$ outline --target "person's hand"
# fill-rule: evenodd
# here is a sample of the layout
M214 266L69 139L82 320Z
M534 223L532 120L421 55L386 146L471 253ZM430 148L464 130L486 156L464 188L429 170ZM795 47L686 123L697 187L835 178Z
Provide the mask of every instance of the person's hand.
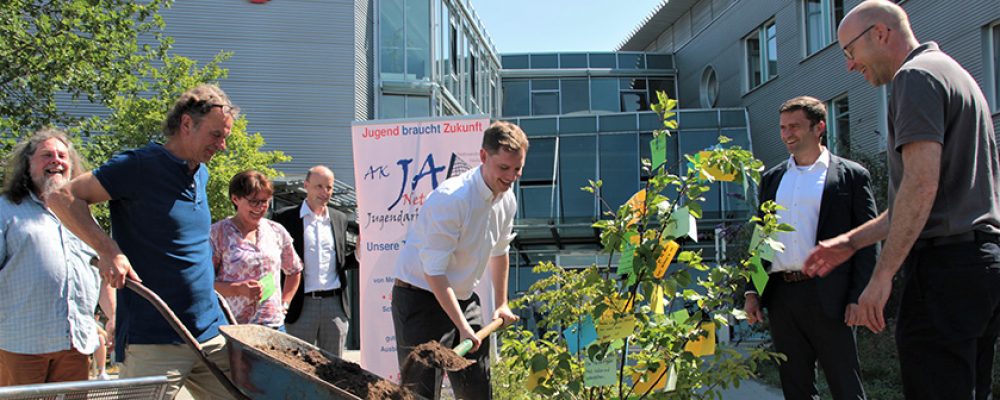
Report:
M109 316L108 320L105 324L106 338L106 346L110 349L114 349L115 327L116 329L115 316Z
M119 289L124 287L126 278L141 282L132 267L127 257L120 252L116 254L108 256L103 256L98 258L98 267L101 277L113 288Z
M812 277L819 276L825 276L838 266L847 261L856 251L850 242L848 237L842 234L831 239L820 241L810 254L806 260L803 267L803 272L807 275Z
M857 303L849 303L845 309L844 323L848 326L854 326L863 325L860 319L860 315L859 307Z
M519 317L512 312L508 305L505 304L499 307L494 311L492 320L496 320L498 318L502 318L504 322L502 326L508 326L514 323L519 320Z
M758 322L762 322L764 319L764 314L760 306L759 297L756 293L750 293L745 296L744 312L747 314L747 322L752 325Z
M262 294L263 287L258 280L246 280L244 281L234 282L231 286L236 290L237 294L254 300L259 301Z
M466 323L463 327L459 329L460 338L459 343L467 339L471 340L473 344L472 348L469 351L470 354L478 350L481 344L481 340L476 337L475 333L472 329L471 326Z
M873 275L867 286L859 298L858 306L859 306L856 319L858 321L857 325L864 325L870 330L875 333L879 333L885 329L885 322L883 313L884 309L892 290L892 277L881 277L877 275Z

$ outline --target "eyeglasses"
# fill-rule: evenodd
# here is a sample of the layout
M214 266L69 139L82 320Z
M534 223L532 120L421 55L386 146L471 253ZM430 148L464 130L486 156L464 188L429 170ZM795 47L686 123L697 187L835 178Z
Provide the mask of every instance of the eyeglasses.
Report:
M244 198L251 207L258 208L263 206L269 204L269 203L271 199L270 198L261 200L259 199Z
M847 43L842 49L844 53L845 58L848 60L853 60L854 58L852 54L848 49L850 47L859 39L875 27L874 23L864 30Z
M215 104L205 100L200 100L190 99L186 107L185 113L194 114L200 116L208 114L214 108L219 107L224 114L235 118L240 113L240 108L230 104Z

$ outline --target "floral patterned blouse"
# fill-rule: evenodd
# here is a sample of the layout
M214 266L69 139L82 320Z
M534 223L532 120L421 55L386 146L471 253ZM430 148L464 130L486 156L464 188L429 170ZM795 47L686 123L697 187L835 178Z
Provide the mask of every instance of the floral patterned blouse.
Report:
M273 327L284 325L284 316L281 298L282 289L279 274L291 275L303 271L302 262L294 250L291 236L279 223L266 219L261 219L257 234L257 243L245 240L231 217L211 225L210 240L213 250L213 263L216 274L215 282L238 282L252 279L257 280L267 277L273 280L273 291L268 298L258 301L245 296L227 296L226 299L238 323L243 324L250 323ZM262 286L267 287L266 283L262 282Z

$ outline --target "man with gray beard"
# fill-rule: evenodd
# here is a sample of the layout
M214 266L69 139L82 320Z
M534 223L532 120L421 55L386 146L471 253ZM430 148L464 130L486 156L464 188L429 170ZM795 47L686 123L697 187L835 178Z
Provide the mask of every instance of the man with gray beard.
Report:
M115 315L110 286L101 283L96 270L88 264L96 253L60 223L45 203L49 194L83 171L78 153L63 132L53 129L42 129L17 145L8 160L0 206L0 326L0 386L6 386L68 381L87 380L89 357L100 344L93 312L99 300L106 315ZM106 328L113 332L113 318Z

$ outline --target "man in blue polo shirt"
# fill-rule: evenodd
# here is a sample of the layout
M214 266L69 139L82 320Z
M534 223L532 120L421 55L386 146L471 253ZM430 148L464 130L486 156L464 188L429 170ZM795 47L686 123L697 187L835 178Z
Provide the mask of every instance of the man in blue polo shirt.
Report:
M206 165L215 153L224 150L237 111L223 91L214 85L201 85L181 95L164 122L165 144L153 143L139 149L123 152L92 172L77 177L60 192L53 208L64 224L98 252L100 275L115 288L122 288L126 277L139 280L161 297L209 354L209 359L226 372L229 368L227 345L218 328L226 322L213 289L214 275L209 235L211 222L206 187L209 178ZM149 302L130 291L118 291L117 326L115 334L116 354L125 360L121 377L165 375L171 378L170 399L184 384L195 398L231 398L229 394L190 348L183 345L181 339ZM88 204L109 201L114 239L103 232L90 215Z

